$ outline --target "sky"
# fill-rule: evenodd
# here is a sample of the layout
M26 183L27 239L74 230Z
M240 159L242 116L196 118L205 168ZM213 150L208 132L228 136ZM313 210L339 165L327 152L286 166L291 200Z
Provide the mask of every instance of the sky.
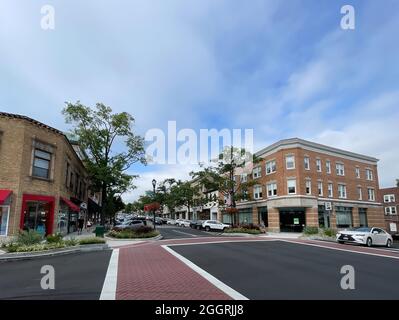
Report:
M308 0L275 1L271 0L115 0L60 1L0 0L0 110L25 115L65 131L71 130L60 113L66 101L80 101L89 107L101 101L117 112L127 111L135 117L135 133L143 135L152 128L166 129L168 121L176 121L178 129L190 128L197 132L201 129L253 129L255 151L284 138L298 137L378 158L380 183L382 187L392 186L399 177L398 147L399 93L399 41L399 0L366 1ZM188 164L143 166L136 163L128 171L141 177L135 181L137 188L123 196L126 201L132 201L151 186L151 179L159 181L171 177L185 179L196 166ZM351 4L355 10L355 30L341 29L341 6ZM53 30L42 30L43 5L53 5L55 26Z

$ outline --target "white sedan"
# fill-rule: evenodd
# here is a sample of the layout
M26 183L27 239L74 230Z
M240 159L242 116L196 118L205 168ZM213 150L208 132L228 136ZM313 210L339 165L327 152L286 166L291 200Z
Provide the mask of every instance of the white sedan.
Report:
M207 231L214 230L224 231L225 229L230 227L230 225L224 224L218 221L214 220L204 220L201 227Z
M393 240L391 235L382 229L380 228L358 227L360 228L356 228L349 230L338 231L336 238L337 242L342 244L347 242L365 245L369 247L376 245L382 246L391 247Z
M180 220L175 220L177 221L177 225L181 227L190 227L190 221L185 219L178 219Z

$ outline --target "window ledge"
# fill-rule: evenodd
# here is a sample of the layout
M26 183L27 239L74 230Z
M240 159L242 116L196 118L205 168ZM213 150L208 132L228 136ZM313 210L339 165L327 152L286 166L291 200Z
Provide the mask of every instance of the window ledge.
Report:
M33 180L37 180L49 182L49 183L53 183L55 181L52 179L45 178L33 176L28 176Z

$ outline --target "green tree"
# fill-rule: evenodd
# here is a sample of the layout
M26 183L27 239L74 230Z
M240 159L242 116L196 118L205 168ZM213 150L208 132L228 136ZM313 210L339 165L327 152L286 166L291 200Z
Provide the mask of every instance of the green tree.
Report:
M251 164L257 164L261 159L242 148L236 148L232 146L224 148L222 152L219 155L218 159L213 161L214 163L206 167L202 166L201 170L197 172L191 172L192 177L199 180L200 185L204 186L206 190L218 190L219 194L225 198L227 198L229 202L227 206L231 208L236 208L236 204L237 200L250 198L248 191L249 187L253 186L257 182L247 177L246 181L240 179L237 175L238 170L245 171L247 164L252 169ZM238 213L233 213L233 224L238 224ZM221 205L225 206L224 200L219 199Z
M133 132L134 119L130 114L125 112L119 113L113 113L111 108L101 103L97 103L95 108L86 107L78 101L74 103L67 102L63 112L67 123L74 125L73 133L77 136L81 147L85 150L88 156L85 162L94 190L102 192L103 205L101 215L101 224L105 223L106 210L109 208L112 197L122 194L130 189L134 188L133 181L137 176L127 174L126 171L133 164L139 162L146 164L144 145L144 139Z

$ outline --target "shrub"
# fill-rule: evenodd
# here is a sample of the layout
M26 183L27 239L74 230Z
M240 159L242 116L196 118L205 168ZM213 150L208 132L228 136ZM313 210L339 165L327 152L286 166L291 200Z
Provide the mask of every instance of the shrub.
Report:
M108 236L119 239L125 239L144 238L151 238L159 235L159 232L154 230L150 228L152 230L149 232L135 232L130 230L126 230L120 231L113 230L108 233Z
M64 240L65 245L68 246L75 246L79 244L79 241L74 238L69 238L71 239Z
M337 233L337 231L333 229L329 228L322 230L324 231L324 235L328 236L329 237L335 237Z
M306 227L303 229L303 233L307 235L311 235L318 234L319 232L319 231L318 227Z
M46 243L42 243L44 244L24 245L17 245L13 244L9 246L8 245L7 251L12 253L13 252L30 252L43 251L47 250L64 248L67 246L63 243L50 243L52 244Z
M91 237L89 238L84 238L79 240L79 244L81 245L96 244L103 244L107 242L102 238L95 237Z
M229 228L225 229L225 233L240 233L255 234L259 234L262 232L258 229L251 229L239 227L240 228Z
M137 230L133 231L137 234L138 233L149 233L155 230L151 227L147 226L143 226L139 227Z
M260 230L260 227L259 226L252 223L248 224L243 224L239 226L240 228L250 230Z
M39 233L33 230L30 230L26 231L20 231L17 236L16 241L17 244L19 245L23 245L27 246L36 244L40 243L43 239L42 235Z
M59 233L57 234L48 235L46 238L47 242L48 243L61 243L63 240L63 236Z

